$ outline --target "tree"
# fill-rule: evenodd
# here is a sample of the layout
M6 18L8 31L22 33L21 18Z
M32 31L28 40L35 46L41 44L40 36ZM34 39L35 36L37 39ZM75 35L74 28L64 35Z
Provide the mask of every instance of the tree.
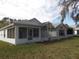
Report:
M62 6L62 9L60 15L61 13L62 20L61 18L61 22L62 24L65 18L67 13L69 13L69 8L72 7L72 11L70 15L71 15L72 19L75 21L76 25L79 20L79 7L78 9L79 5L78 7L79 0L60 0L59 2L59 6Z
M5 27L3 26L9 25L9 22L6 20L11 18L7 17L4 17L1 21L0 19L0 28Z

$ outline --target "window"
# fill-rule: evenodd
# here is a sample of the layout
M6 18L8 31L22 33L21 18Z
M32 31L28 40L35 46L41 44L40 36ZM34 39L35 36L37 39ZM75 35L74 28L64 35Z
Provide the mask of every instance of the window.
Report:
M5 29L4 31L4 39L5 37Z
M67 31L67 34L73 34L73 29L69 28Z
M63 30L59 30L59 35L61 36L65 36L65 31Z
M8 29L7 32L7 37L10 38L15 38L15 28L10 28L12 29Z
M28 28L28 40L32 40L33 36L33 29L32 28Z
M39 29L37 28L33 28L33 37L39 37Z
M19 30L19 38L23 38L23 39L27 38L27 28L25 27L20 27Z

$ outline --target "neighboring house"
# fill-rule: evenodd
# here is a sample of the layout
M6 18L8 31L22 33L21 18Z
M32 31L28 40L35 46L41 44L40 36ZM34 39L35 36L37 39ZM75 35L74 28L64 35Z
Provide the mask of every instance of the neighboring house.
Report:
M69 37L74 36L74 31L72 27L68 27L70 26L66 24L60 24L55 26L54 24L54 27L51 32L50 30L49 32L50 36L49 34L50 38L49 36L50 39L47 40L54 40L58 39L65 38Z
M56 28L56 29L58 32L58 37L60 38L69 37L74 35L74 31L73 28L69 27L69 25L65 24L59 24Z
M56 27L54 27L52 23L48 22L43 23L39 22L36 18L34 18L30 20L17 20L4 27L0 29L0 40L11 43L16 45L17 44L21 44L35 42L41 42L45 41L52 40L59 38L61 37L59 36L63 36L63 37L67 36L67 32L67 31L69 27L66 26L68 25L61 24ZM69 34L70 32L71 31L68 32ZM73 35L72 33L71 35Z

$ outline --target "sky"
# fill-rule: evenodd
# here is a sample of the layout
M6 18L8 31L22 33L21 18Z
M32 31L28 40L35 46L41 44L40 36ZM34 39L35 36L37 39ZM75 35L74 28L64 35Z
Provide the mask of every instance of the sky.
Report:
M61 7L58 6L58 1L60 0L0 0L0 18L7 17L13 18L16 19L28 19L37 18L40 22L44 22L49 21L53 23L60 23L61 16L60 15ZM74 24L73 20L69 17L66 17L66 20L63 22L69 24L70 25Z

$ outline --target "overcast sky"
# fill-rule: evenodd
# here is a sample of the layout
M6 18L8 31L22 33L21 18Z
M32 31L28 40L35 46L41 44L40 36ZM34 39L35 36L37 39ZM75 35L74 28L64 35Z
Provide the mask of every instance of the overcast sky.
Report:
M0 16L1 18L7 16L5 17L9 17L19 19L17 18L21 19L19 18L23 19L27 19L36 18L42 22L51 21L59 16L60 7L57 7L58 1L59 0L0 0Z
M56 23L56 24L60 23L61 18L60 13L60 12L62 8L58 6L58 1L60 0L0 0L0 18L7 17L18 19L29 19L36 18L40 21L42 22L51 21L52 23ZM71 25L74 23L73 20L72 21L70 17L66 17L66 20L63 22Z

